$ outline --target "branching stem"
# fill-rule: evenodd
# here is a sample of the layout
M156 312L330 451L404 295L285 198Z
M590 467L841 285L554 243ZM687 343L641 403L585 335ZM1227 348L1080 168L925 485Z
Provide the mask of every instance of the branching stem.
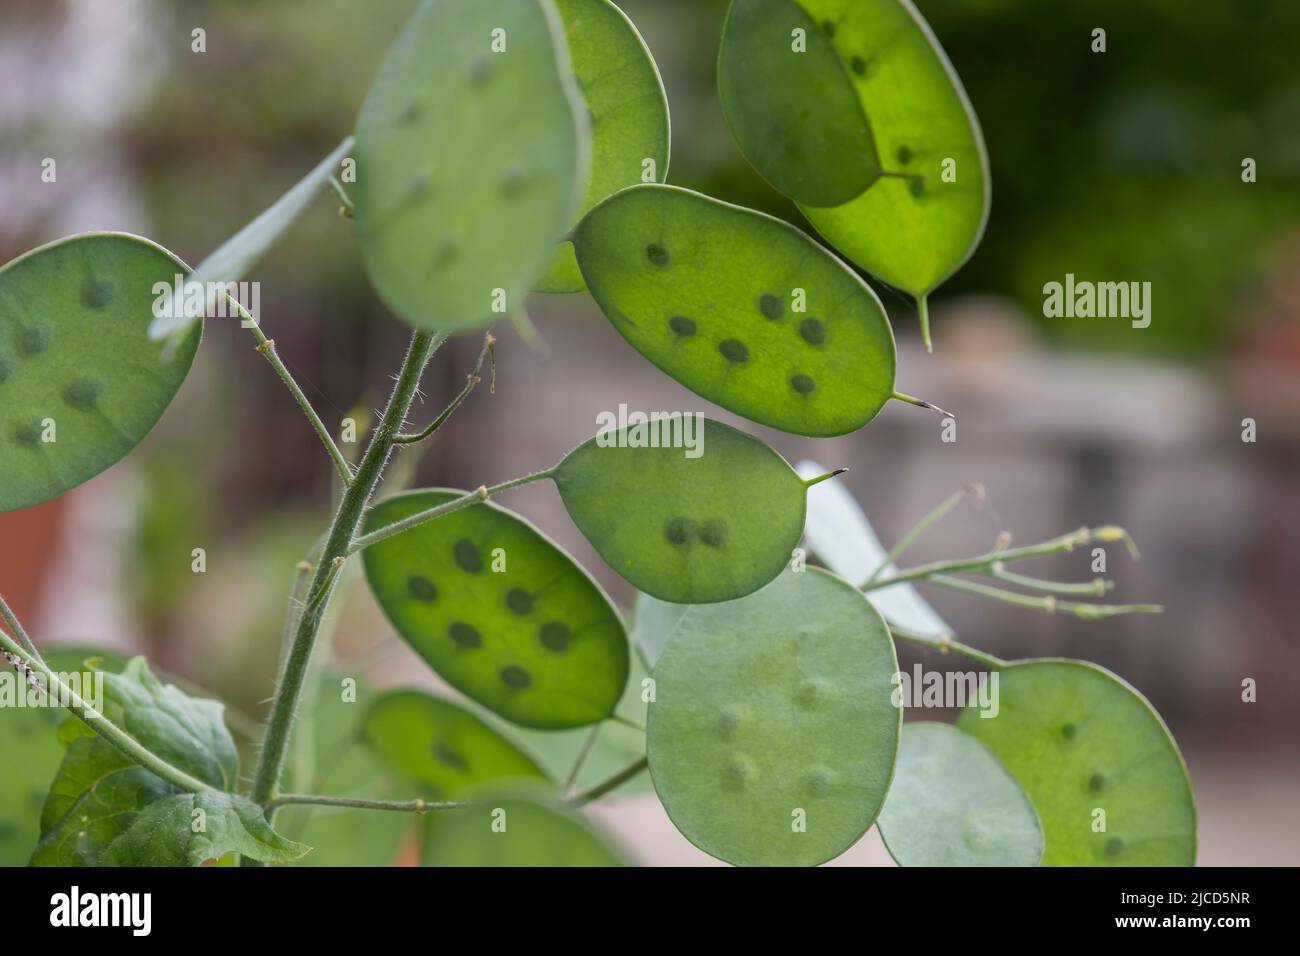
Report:
M492 358L490 392L495 393L495 339L488 333L473 372L467 378L467 383L442 413L428 426L418 433L398 435L395 439L395 444L412 444L420 442L428 438L442 426L469 396L477 385L481 382L481 373L485 358L490 354Z
M598 800L634 778L648 767L648 757L643 757L600 784L574 797L571 802L573 806L580 807Z

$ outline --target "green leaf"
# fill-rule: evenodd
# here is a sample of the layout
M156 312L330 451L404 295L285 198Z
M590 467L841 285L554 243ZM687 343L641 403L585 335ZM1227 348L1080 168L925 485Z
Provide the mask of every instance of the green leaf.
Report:
M294 757L287 768L294 782L282 785L285 791L321 793L333 796L399 800L412 798L403 781L400 787L363 740L363 718L376 692L361 681L345 685L341 674L323 674L296 725ZM275 822L280 832L315 848L298 863L309 867L393 865L405 840L416 830L411 814L311 805L292 805L281 808Z
M887 283L923 299L968 260L982 236L989 210L991 190L988 162L978 121L958 77L928 25L909 0L797 0L817 23L831 23L832 39L865 107L883 167L899 176L883 177L852 201L826 209L804 203L800 207L817 231L850 260Z
M1000 669L1000 710L995 718L981 718L977 709L966 709L956 725L986 743L1020 783L1040 814L1046 839L1043 865L1128 866L1191 866L1196 860L1196 809L1183 759L1163 722L1143 696L1110 672L1087 662L1054 659L1017 662ZM1099 828L1103 810L1105 830Z
M645 184L629 188L602 202L583 219L575 233L576 256L595 300L618 331L651 362L692 391L734 413L781 430L807 436L833 436L851 432L870 421L894 394L896 356L893 335L879 299L853 271L799 230L779 220L675 187Z
M0 512L49 501L100 473L124 457L146 437L176 395L191 366L202 332L196 326L167 360L163 358L163 346L147 338L159 283L171 292L177 275L187 275L190 269L171 253L140 237L113 233L86 233L40 247L0 267L0 458Z
M105 674L101 712L148 750L215 789L198 794L187 793L133 762L75 718L67 720L59 732L67 751L42 809L42 836L31 861L33 865L193 865L235 851L266 862L283 862L307 853L309 848L279 838L268 826L258 806L223 790L234 787L239 772L235 747L222 719L223 707L215 702L191 698L154 678L142 658L134 658L120 674Z
M421 329L451 332L487 325L496 318L494 305L515 312L552 257L555 244L572 223L586 188L590 146L584 107L572 77L561 24L550 0L424 0L389 54L361 111L356 132L357 179L355 197L358 240L368 275L383 301L407 322Z
M266 863L279 864L292 862L307 853L309 848L281 837L271 829L258 805L245 797L218 791L208 791L201 793L181 793L153 801L132 816L132 822L104 848L98 866L195 866L234 853ZM76 865L85 859L78 838L65 829L61 835L69 843L50 848L54 854L40 861L53 865ZM126 812L127 803L104 808L110 812Z
M815 865L836 857L858 841L875 819L890 783L898 745L901 711L891 703L891 676L898 670L893 645L883 620L859 590L827 572L813 568L801 573L787 572L758 593L741 600L687 609L655 666L656 702L649 708L648 757L655 788L672 821L689 840L707 853L737 865Z
M825 207L841 205L861 194L876 181L881 169L870 124L847 67L832 38L795 0L733 0L726 19L718 64L718 87L727 122L744 156L775 189L798 202Z
M688 449L667 447L626 447L635 426L597 436L572 451L556 469L555 482L571 518L608 565L641 591L674 603L709 603L741 597L760 588L779 574L799 540L805 518L805 485L778 454L758 440L720 423L703 419L699 457L687 457Z
M891 856L902 866L1037 866L1042 856L1044 841L1041 824L1028 797L989 750L975 738L950 725L928 722L904 723L895 777L876 826Z
M563 21L575 77L585 99L592 132L592 175L581 210L583 214L603 199L625 187L645 181L646 161L653 161L653 181L666 181L670 156L670 126L668 102L656 64L634 24L609 0L556 0ZM555 293L579 292L586 288L571 246L561 245L546 272L535 291Z
M40 816L49 783L59 766L63 749L57 736L59 724L65 713L62 709L24 706L30 699L17 697L18 690L26 686L22 676L6 668L0 674L0 739L3 748L5 771L0 776L0 867L26 865L40 836ZM118 672L123 663L116 658L93 650L61 648L44 652L46 663L70 685L75 679L77 689L93 687L94 671Z
M389 770L419 786L435 801L459 801L483 785L523 779L548 780L544 773L530 757L478 718L453 703L416 690L401 690L384 693L370 706L363 721L362 734L369 747Z
M535 794L511 792L500 796L485 795L472 808L439 813L428 839L424 863L432 867L617 867L627 865L623 855L581 815Z
M840 483L828 481L809 489L808 512L805 534L807 546L830 570L853 583L862 585L888 556L867 517L852 495ZM954 631L933 609L912 584L903 583L866 592L867 598L881 613L889 624L935 640L954 637ZM830 470L813 461L802 461L795 468L806 481L825 474ZM892 562L879 573L886 575L895 574L898 568Z
M521 725L550 729L570 728L601 720L613 713L629 674L626 630L615 608L593 579L553 542L528 522L491 503L482 503L448 514L378 543L363 551L367 576L374 594L398 633L449 683L486 707ZM374 507L366 519L367 532L462 496L463 491L429 490L395 496Z

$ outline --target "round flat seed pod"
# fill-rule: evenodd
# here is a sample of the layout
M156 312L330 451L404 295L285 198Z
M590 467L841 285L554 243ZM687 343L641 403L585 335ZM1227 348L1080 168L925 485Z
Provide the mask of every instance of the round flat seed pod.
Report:
M730 130L747 159L774 188L797 202L824 207L842 205L862 193L875 182L881 170L870 123L848 70L832 38L795 0L732 0L724 29L718 64L719 93Z
M707 418L699 435L698 457L689 457L690 449L657 440L654 448L639 444L650 435L635 425L598 435L571 452L558 467L553 478L572 520L609 566L640 590L666 601L688 605L729 600L751 593L778 576L797 544L804 524L806 491L804 483L778 454L757 439ZM698 419L689 417L676 423L694 428Z
M147 338L159 283L172 291L177 276L189 275L189 267L166 250L146 240L126 234L87 233L42 246L0 267L0 486L0 512L48 501L97 475L123 458L145 438L175 397L190 368L202 334L198 325L181 339L170 357L164 357L164 346Z
M994 755L977 739L950 725L926 722L904 724L895 776L876 826L893 859L902 866L1037 866L1042 856L1044 844L1042 829L1031 801Z
M478 718L452 703L417 690L399 690L380 695L368 709L361 727L362 737L390 771L425 788L435 800L456 801L484 785L516 780L548 780L545 774L530 757Z
M586 188L590 139L581 96L573 82L561 25L551 3L538 0L425 0L392 48L361 111L356 131L356 227L366 271L382 300L408 323L426 330L457 331L489 324L502 310L515 311L545 269L559 237L571 226Z
M883 619L859 591L831 574L813 568L801 573L789 571L757 593L741 600L688 609L654 667L657 700L650 706L647 739L649 763L655 789L674 824L692 843L713 856L738 865L816 865L836 857L856 843L875 819L890 783L898 745L901 711L891 703L891 676L897 669L894 647Z
M658 69L636 26L609 0L556 0L562 18L575 80L585 99L592 138L592 172L582 208L584 213L605 197L633 184L666 180L670 156L670 127L668 103ZM535 291L553 293L581 292L586 288L571 246L565 243L557 251Z
M922 299L967 261L983 233L990 205L990 174L980 125L960 82L928 25L909 0L797 0L800 6L827 32L866 110L883 168L891 172L851 201L826 209L802 202L801 209L819 233L849 259L887 283Z
M578 813L550 802L544 796L511 792L505 795L480 797L472 808L440 812L430 829L424 857L425 865L433 867L617 867L627 865L623 854Z
M652 363L698 395L752 421L804 436L832 436L852 432L872 419L894 392L896 353L892 331L878 298L854 272L802 232L777 219L668 185L634 186L604 201L585 217L576 230L575 246L579 263L595 300L618 331Z
M629 670L628 639L618 612L590 576L553 542L525 520L491 503L482 503L445 515L373 545L363 552L370 588L399 634L450 684L498 714L523 726L554 729L590 724L610 716L622 695ZM367 532L463 496L464 492L438 489L413 492L385 500L368 513Z
M978 709L966 709L956 725L985 743L1023 787L1039 813L1047 840L1042 865L1109 866L1192 866L1196 858L1196 807L1183 760L1163 721L1142 696L1115 675L1093 664L1068 660L1032 660L1011 664L999 670L999 712L995 718L981 718Z

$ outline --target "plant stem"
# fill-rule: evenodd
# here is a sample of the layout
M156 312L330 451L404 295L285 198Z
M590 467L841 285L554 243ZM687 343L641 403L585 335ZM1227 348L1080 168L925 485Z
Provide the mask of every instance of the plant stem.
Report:
M876 578L860 585L860 590L869 591L904 582L930 578L937 574L968 572L986 573L996 565L1039 556L1069 552L1094 540L1121 540L1122 529L1108 527L1092 529L1084 527L1039 544L1010 549L1002 549L969 558L935 562L911 568L883 578Z
M327 181L340 200L342 204L340 211L342 215L348 218L353 218L355 214L355 205L353 201L346 192L343 186L335 176L331 175Z
M1059 601L1053 595L1041 596L1025 595L992 586L944 575L934 575L928 579L930 583L950 589L978 595L1022 607L1053 613L1063 613L1086 619L1096 619L1136 613L1163 613L1163 606L1151 604L1109 605Z
M234 305L248 325L257 341L257 351L266 358L283 382L317 434L341 476L345 486L353 481L353 469L340 450L312 405L276 352L274 340L264 336L257 319L247 312L243 305L231 296L227 296L228 301Z
M916 298L917 308L921 334L924 347L927 353L933 352L930 330L928 308L928 299L927 295L921 295Z
M37 649L22 625L4 598L0 595L0 614L8 625L19 642L30 656L43 665L44 661L42 656Z
M548 469L490 487L482 486L453 500L418 513L354 539L345 551L350 555L381 541L388 539L429 521L488 500L491 496L511 488L549 478L554 474L555 469Z
M57 678L44 663L21 647L6 634L0 630L0 646L21 659L25 665L45 679L46 694L60 701L68 701L67 709L75 715L90 729L106 740L126 757L165 780L189 792L205 792L214 788L171 764L148 749L94 708L72 689Z
M995 565L989 572L991 576L998 580L1019 586L1052 593L1097 596L1103 596L1113 587L1113 583L1099 577L1089 582L1057 582L1014 573Z
M485 342L473 371L467 378L467 383L444 411L427 427L419 433L398 435L395 444L415 444L429 437L441 427L470 395L474 389L481 381L481 372L485 357L490 353L492 357L492 375L493 381L489 391L495 392L495 353L494 348L495 340L490 333L485 337Z
M962 488L955 492L913 526L886 555L868 579L868 583L875 580L887 567L897 561L904 552L932 526L946 515L969 494L974 493L982 498L983 492L982 486L974 485Z
M388 404L353 478L343 494L309 586L304 609L296 624L294 640L285 659L261 752L252 793L253 800L269 808L279 782L291 730L316 637L329 603L329 595L337 569L335 559L347 556L349 544L363 518L366 505L373 494L412 403L425 365L445 337L417 331L413 336Z
M575 807L580 807L595 801L606 795L631 780L648 767L648 757L643 757L602 783L574 797L571 802Z
M891 624L889 628L894 638L934 649L944 654L955 652L995 670L1005 666L1007 662L995 656L956 641L948 637L934 638Z
M932 403L904 393L897 392L893 392L890 397L896 400L921 408L937 412L944 416L952 418L955 420L955 416L938 406Z
M266 806L272 811L286 805L307 805L417 813L422 814L428 811L458 809L471 805L463 802L432 802L421 799L406 801L397 801L358 799L319 795L286 793L276 797Z
M602 728L602 724L599 723L593 726L576 759L560 789L561 794L567 793L572 787Z

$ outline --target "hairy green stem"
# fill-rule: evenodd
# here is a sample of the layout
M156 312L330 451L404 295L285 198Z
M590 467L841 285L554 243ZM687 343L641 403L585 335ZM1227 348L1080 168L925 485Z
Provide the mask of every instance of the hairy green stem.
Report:
M307 805L417 813L422 814L429 811L465 808L471 804L460 802L433 802L420 799L405 801L398 801L359 799L319 795L286 793L278 795L267 805L270 811L286 805Z
M329 431L294 378L276 352L274 340L267 337L261 330L258 319L254 317L233 297L226 296L239 312L257 340L257 351L266 358L283 382L317 434L343 480L345 486L353 481L353 469L338 447Z
M60 701L68 701L67 709L80 719L87 727L106 740L126 757L167 781L189 792L205 792L214 788L171 764L148 749L94 708L72 689L65 684L38 658L30 654L4 632L0 630L0 646L23 661L24 665L44 679L47 694Z
M29 655L40 663L44 664L43 658L24 628L4 598L0 595L0 614L13 632L13 636L18 640Z
M350 555L381 541L388 539L429 521L488 500L493 495L512 488L552 477L555 469L548 469L489 487L482 486L453 500L407 517L384 527L354 539L345 551Z
M495 340L490 333L485 336L485 341L473 371L467 378L467 383L448 406L429 426L417 433L399 435L395 440L395 444L412 444L420 442L428 438L442 426L469 396L477 385L481 382L481 373L485 358L490 354L492 355L492 374L493 382L489 390L495 392L495 353L494 348Z
M365 513L365 509L378 484L393 447L393 442L406 420L425 366L444 337L418 331L413 335L404 362L384 412L350 484L345 489L313 575L301 616L297 621L294 638L285 659L261 751L252 792L253 799L268 808L275 794L283 768L290 734L314 645L326 610L338 567L335 559L343 559Z
M574 806L580 807L593 802L601 798L631 780L648 767L648 757L643 757L600 784L574 797L571 802Z

